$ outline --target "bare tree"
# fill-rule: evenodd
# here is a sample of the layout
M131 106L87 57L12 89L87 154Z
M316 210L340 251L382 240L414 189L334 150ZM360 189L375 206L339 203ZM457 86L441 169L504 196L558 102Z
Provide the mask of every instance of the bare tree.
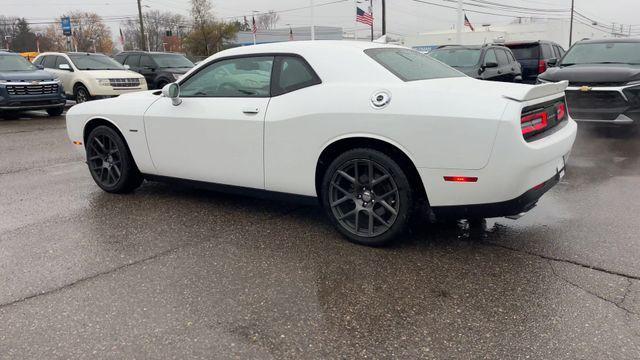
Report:
M17 25L20 18L14 17L8 17L0 14L0 48L9 48L12 40L16 35L18 31Z
M75 11L65 15L70 17L73 28L73 40L77 47L78 51L83 51L90 52L94 51L110 54L113 50L113 43L111 39L111 32L100 16L96 13Z
M263 14L259 15L256 19L256 24L257 28L265 30L270 30L276 27L277 23L280 19L280 15L271 9L268 13Z
M186 20L182 15L169 12L162 12L154 10L143 14L143 19L146 36L149 43L150 51L163 51L163 43L167 31L169 31L174 35L180 35L180 30L186 26ZM140 29L138 20L129 20L123 22L121 30L124 34L125 42L123 46L124 50L129 50L146 48L141 42Z
M199 32L198 37L203 42L204 48L204 52L206 56L210 55L209 44L212 36L211 32L211 23L213 22L212 7L211 0L191 0L191 16L192 14L194 32Z

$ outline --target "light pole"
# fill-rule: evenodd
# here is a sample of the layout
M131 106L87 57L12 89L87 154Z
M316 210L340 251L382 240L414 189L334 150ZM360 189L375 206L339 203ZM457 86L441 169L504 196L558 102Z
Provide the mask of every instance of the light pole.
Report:
M456 40L457 44L461 44L462 40L462 29L464 25L463 14L463 5L462 0L458 0L458 6L457 10L458 14L458 20L456 28Z
M310 0L310 7L311 25L311 40L315 40L315 25L314 6L314 0Z
M145 43L145 37L144 28L142 11L142 7L141 0L137 0L137 3L139 15L140 28L141 40L141 46L144 51Z
M573 28L574 16L574 1L576 0L572 0L571 5L570 27L569 42L569 47L571 47L572 43Z

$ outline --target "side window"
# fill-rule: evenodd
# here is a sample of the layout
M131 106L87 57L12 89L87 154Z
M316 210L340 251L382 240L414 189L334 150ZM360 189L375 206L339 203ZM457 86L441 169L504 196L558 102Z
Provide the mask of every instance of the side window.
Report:
M55 68L56 56L52 55L48 55L44 57L42 64L44 67L45 68L53 69Z
M498 61L494 50L492 49L490 49L486 51L484 59L484 64L491 63L489 62L498 63Z
M114 60L115 60L120 63L123 64L126 53L121 53L115 56L114 55Z
M558 50L561 58L563 55L564 57L565 51L561 46L558 46Z
M496 49L495 51L497 55L498 60L498 64L501 66L507 65L509 64L509 60L505 51L501 49Z
M65 64L69 65L68 61L62 56L56 56L55 68L59 68L59 65L64 64Z
M44 58L45 57L40 57L36 59L33 62L34 65L41 65Z
M542 54L542 58L545 59L553 58L554 56L550 45L548 44L541 44Z
M262 56L260 57L248 57L236 58L218 61L207 66L188 78L180 84L181 89L180 93L182 97L270 97L270 85L272 68L274 60L274 56Z
M139 67L140 59L140 55L138 54L134 54L130 55L125 59L124 64L128 65L133 68L135 67L135 68Z
M273 84L272 96L275 96L290 92L314 85L321 84L320 80L313 70L303 58L291 56L276 57L276 66Z
M155 68L156 67L154 62L149 55L143 55L141 56L140 57L140 67L153 68Z

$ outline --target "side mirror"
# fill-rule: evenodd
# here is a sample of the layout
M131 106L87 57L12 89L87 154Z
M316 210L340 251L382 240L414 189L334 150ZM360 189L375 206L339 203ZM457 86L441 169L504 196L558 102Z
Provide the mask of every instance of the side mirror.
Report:
M498 63L494 62L489 62L485 63L484 67L487 68L494 68L498 67Z
M557 66L558 62L558 59L556 58L552 58L547 60L547 64L549 67L553 67Z
M58 68L61 70L69 71L73 71L72 70L69 64L59 64Z
M180 105L182 101L179 96L180 95L180 91L179 84L175 83L171 83L166 85L162 88L162 94L163 96L171 99L174 106L176 106Z
M123 65L123 66L125 70L129 70L130 69L130 65L127 64Z
M42 65L36 65L36 68L40 70L44 70L44 66Z

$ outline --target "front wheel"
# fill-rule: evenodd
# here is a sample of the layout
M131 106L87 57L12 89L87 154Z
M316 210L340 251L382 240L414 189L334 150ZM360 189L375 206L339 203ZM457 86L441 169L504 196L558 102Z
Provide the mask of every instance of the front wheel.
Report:
M348 151L337 157L329 166L324 176L321 191L322 204L327 214L338 231L351 241L355 243L372 246L387 245L405 231L413 204L413 193L407 176L394 160L382 152L372 149L363 148Z
M75 102L78 104L89 101L92 99L90 94L87 88L83 85L77 85L74 90L74 94Z
M99 126L92 130L87 139L86 148L87 163L91 174L96 184L106 192L115 193L125 193L130 192L139 187L143 179L123 139L116 131L109 127L105 126Z

